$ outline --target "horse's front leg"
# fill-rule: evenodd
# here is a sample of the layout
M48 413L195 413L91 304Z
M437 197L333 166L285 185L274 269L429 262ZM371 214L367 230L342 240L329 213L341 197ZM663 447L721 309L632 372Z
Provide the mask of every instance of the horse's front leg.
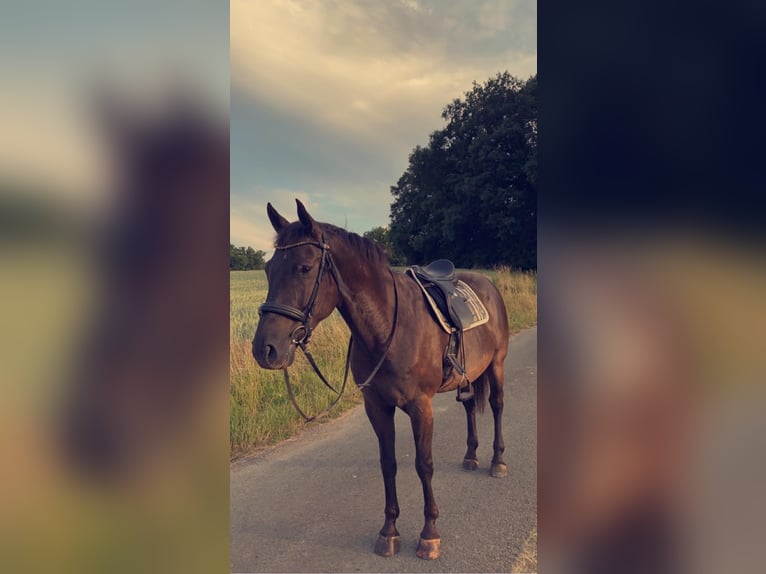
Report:
M396 479L397 465L395 457L395 428L394 421L395 407L380 404L373 398L369 398L365 393L365 410L369 419L378 438L380 455L380 464L384 482L385 496L385 521L374 549L375 553L382 556L391 556L399 552L400 542L400 537L395 525L396 520L399 515L399 509L396 490Z
M435 525L439 512L433 493L431 482L433 474L432 446L433 424L433 415L431 399L425 395L404 409L410 416L416 448L416 469L422 484L424 497L424 509L425 523L420 535L420 542L416 553L418 557L425 559L435 559L439 557L440 551L440 537Z

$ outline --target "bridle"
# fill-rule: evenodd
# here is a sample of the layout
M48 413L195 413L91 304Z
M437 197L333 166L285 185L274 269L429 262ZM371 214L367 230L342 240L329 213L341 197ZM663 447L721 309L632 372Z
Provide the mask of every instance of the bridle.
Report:
M329 252L330 247L324 240L324 233L321 241L303 241L283 246L276 246L274 251L282 251L305 245L315 246L321 250L321 256L318 274L312 291L308 301L303 310L287 305L265 301L258 309L259 317L265 313L274 313L294 320L300 323L291 334L291 342L296 345L304 347L309 343L312 332L310 321L313 314L321 283L325 273L328 269L338 285L338 276Z
M304 308L300 309L287 305L266 301L258 309L259 317L266 313L274 313L301 323L290 334L291 343L300 347L313 369L323 383L337 395L330 405L319 414L311 417L307 416L297 404L289 377L287 366L283 370L288 394L295 409L307 422L327 414L339 401L343 394L347 382L353 339L352 335L349 340L341 388L338 392L325 378L307 347L310 341L313 330L310 324L324 275L329 271L335 281L339 291L338 307L340 303L340 293L343 289L343 282L330 254L330 245L326 242L323 229L321 241L308 240L275 247L275 251L283 251L306 245L314 246L321 250L321 257L316 280L310 296ZM389 268L394 288L395 303L393 324L383 352L376 366L364 382L356 385L361 389L368 388L381 367L388 353L395 334L398 318L398 291L393 271Z

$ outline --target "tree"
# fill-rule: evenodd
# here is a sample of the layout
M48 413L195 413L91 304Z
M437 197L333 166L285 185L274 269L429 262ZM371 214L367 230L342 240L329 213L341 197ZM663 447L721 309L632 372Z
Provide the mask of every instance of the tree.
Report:
M388 255L390 263L393 265L405 265L405 260L401 253L396 249L391 240L389 229L385 227L380 226L372 229L364 233L363 236L374 241L383 247L386 251Z
M536 159L537 138L536 75L523 82L504 71L481 85L475 83L464 99L456 99L445 107L442 115L448 126L432 133L427 147L416 147L410 155L408 168L391 189L394 200L391 207L390 243L410 263L422 263L441 257L449 258L462 267L505 265L527 269L536 268Z
M240 270L263 269L265 266L265 252L260 250L256 251L251 247L237 247L230 243L230 270Z

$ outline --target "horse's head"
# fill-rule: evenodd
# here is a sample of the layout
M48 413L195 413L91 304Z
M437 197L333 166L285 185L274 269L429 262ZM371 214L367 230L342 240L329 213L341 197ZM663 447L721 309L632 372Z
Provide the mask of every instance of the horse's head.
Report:
M330 315L338 303L338 289L336 272L322 226L311 217L302 203L296 199L299 221L290 223L268 203L267 210L269 218L278 235L274 255L265 265L269 288L266 301L259 309L260 318L252 345L252 353L260 366L269 369L279 369L292 365L297 345L308 342L314 328L323 320Z

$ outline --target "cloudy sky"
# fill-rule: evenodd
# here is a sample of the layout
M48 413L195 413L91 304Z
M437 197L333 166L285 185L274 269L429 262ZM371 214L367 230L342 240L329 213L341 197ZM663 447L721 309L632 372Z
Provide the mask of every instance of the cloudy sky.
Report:
M502 70L524 79L537 72L536 0L389 0L380 2L359 0L231 0L231 241L270 252L273 234L264 209L269 200L289 219L296 219L294 198L300 198L315 217L360 233L388 222L391 187L407 167L408 155L416 145L425 145L431 132L444 126L440 115L444 106L470 89L473 81L482 82Z

